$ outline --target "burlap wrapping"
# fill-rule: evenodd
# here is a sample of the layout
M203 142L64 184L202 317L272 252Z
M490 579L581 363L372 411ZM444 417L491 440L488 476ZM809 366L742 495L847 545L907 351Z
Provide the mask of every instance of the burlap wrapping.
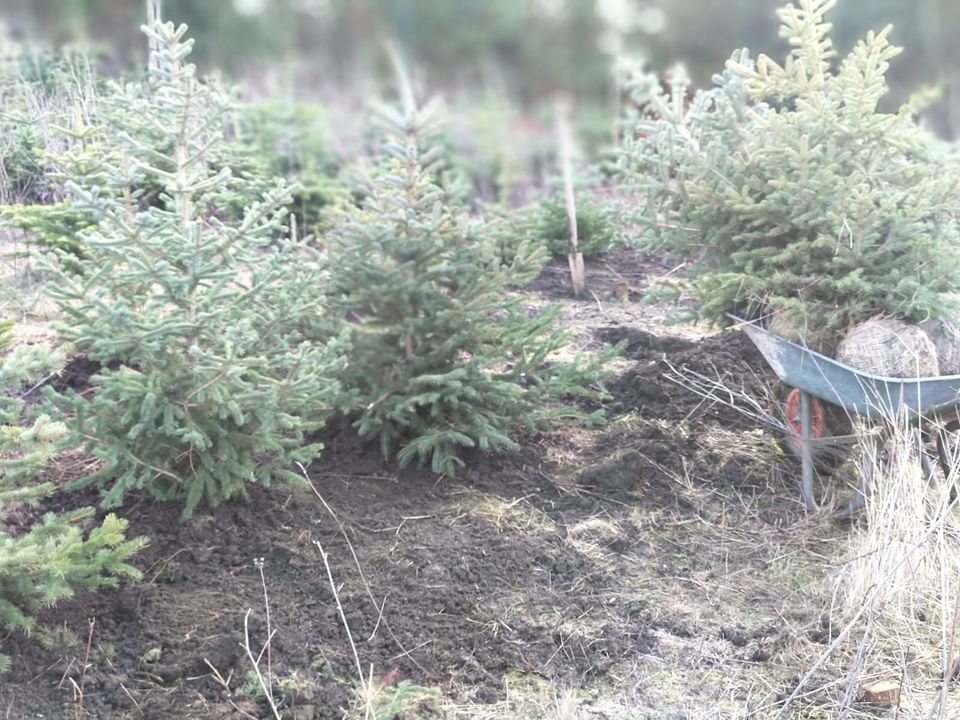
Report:
M945 375L955 375L960 374L960 327L948 320L936 319L924 322L920 326L932 341L937 355L940 374Z
M766 329L779 336L796 343L807 345L818 352L831 357L834 352L835 346L828 337L811 339L806 331L807 325L806 320L799 311L790 312L779 308L767 314L765 321Z
M766 326L769 331L786 339L796 342L802 339L803 322L792 314L778 308L767 315L766 320Z
M877 317L868 320L852 328L837 346L836 359L858 370L880 376L904 378L939 376L937 352L933 342L922 329L893 318Z

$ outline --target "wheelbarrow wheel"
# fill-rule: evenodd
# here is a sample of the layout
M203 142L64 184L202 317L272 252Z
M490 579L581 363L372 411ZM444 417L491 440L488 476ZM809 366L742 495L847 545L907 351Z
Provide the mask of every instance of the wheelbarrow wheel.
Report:
M803 437L801 413L801 391L793 387L788 394L784 406L784 415L788 433L788 440L798 456L802 451L803 443ZM812 440L822 439L825 434L825 421L823 404L816 397L810 396L810 411L811 418L810 435Z
M817 398L794 387L788 394L784 408L787 430L787 441L801 458L801 493L805 507L811 511L817 509L814 493L814 442L824 436L825 431L823 406Z

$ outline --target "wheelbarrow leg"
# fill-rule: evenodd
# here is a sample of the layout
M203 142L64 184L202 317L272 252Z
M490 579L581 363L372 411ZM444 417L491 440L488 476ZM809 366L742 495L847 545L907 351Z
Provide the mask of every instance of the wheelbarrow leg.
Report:
M865 507L867 497L870 493L874 469L877 465L881 446L881 441L874 436L864 441L860 470L861 474L860 488L856 488L846 508L837 516L843 518L852 516L856 512ZM921 448L920 459L921 467L926 481L931 484L936 482L936 474L931 460Z
M809 394L801 390L800 397L801 445L801 462L802 466L801 485L802 496L806 509L813 512L817 507L814 497L814 459L812 441L811 399Z
M920 455L921 465L925 479L929 485L935 485L937 482L937 478L932 461L928 455L921 450L921 457Z
M873 475L880 449L880 442L876 437L870 436L863 441L860 463L860 482L859 487L854 488L850 501L839 516L844 518L850 517L865 506L873 480Z

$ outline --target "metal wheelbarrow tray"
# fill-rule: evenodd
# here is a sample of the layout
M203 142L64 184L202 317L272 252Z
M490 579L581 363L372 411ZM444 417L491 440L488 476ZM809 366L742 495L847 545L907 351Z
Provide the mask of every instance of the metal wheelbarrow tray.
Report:
M860 371L760 327L757 323L729 314L757 348L776 375L784 384L800 390L801 459L803 467L802 492L805 504L811 509L816 507L813 495L813 439L811 435L811 396L845 409L848 413L879 420L890 420L905 412L911 420L918 422L955 410L960 404L960 375L914 378L895 378L879 376Z

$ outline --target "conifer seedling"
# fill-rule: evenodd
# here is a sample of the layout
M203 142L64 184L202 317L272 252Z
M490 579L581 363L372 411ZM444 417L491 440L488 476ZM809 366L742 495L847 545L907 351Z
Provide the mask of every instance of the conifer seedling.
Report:
M524 307L515 289L534 278L542 264L545 250L523 243L509 261L502 263L495 238L481 222L470 218L458 200L444 189L437 162L442 161L442 146L438 141L441 107L436 101L419 108L408 102L404 111L382 106L377 115L384 137L378 166L365 190L366 203L341 217L329 240L330 265L336 269L330 301L345 322L351 353L342 378L341 409L353 418L360 435L378 438L386 456L395 456L402 467L413 461L428 462L434 472L452 475L465 465L463 456L469 449L511 451L518 449L517 429L530 430L566 419L597 419L598 413L584 413L563 403L569 396L599 396L592 384L600 376L603 357L561 361L556 355L567 343L564 331L557 327L557 308L534 314Z
M110 513L97 525L92 524L93 508L81 508L60 514L48 512L20 533L0 532L0 627L35 637L51 645L55 634L36 621L36 613L82 590L91 590L106 586L116 586L120 577L140 578L140 572L128 561L147 544L145 538L126 539L127 522ZM46 345L20 345L0 355L0 517L5 519L26 504L34 504L50 495L55 489L52 482L37 480L67 433L64 423L44 413L31 422L24 419L22 393L61 368L69 348L52 348ZM11 322L0 322L0 351L8 345ZM9 668L11 658L0 652L0 674Z
M243 186L230 170L223 122L232 100L218 84L202 80L187 59L193 43L186 38L186 27L156 22L143 28L154 48L147 82L115 85L101 101L103 126L95 144L98 161L67 185L75 205L88 209L99 223L85 234L80 273L57 271L48 289L65 317L59 334L101 366L89 394L66 393L56 399L70 415L70 434L102 460L101 468L81 481L101 485L106 507L117 506L131 489L184 503L184 519L201 503L213 506L231 498L245 498L248 483L270 484L275 478L300 479L290 468L295 461L309 463L322 449L305 436L320 427L336 383L330 380L333 356L322 335L324 270L319 254L303 241L285 234L290 187L278 182L246 207L236 221L218 216L217 201Z
M781 65L762 55L755 63L745 49L735 52L711 89L689 97L689 82L681 69L674 73L667 92L651 74L639 73L629 82L633 103L627 121L620 168L643 200L636 214L643 250L672 256L686 271L685 287L699 302L698 316L725 323L728 310L752 319L776 311L808 342L832 342L851 324L881 312L914 322L956 312L956 292L960 285L960 242L956 199L960 184L959 169L941 154L916 119L920 105L914 101L890 113L881 107L889 64L900 50L889 43L890 27L869 34L838 63L826 16L836 0L801 0L780 10L781 34L792 49Z

